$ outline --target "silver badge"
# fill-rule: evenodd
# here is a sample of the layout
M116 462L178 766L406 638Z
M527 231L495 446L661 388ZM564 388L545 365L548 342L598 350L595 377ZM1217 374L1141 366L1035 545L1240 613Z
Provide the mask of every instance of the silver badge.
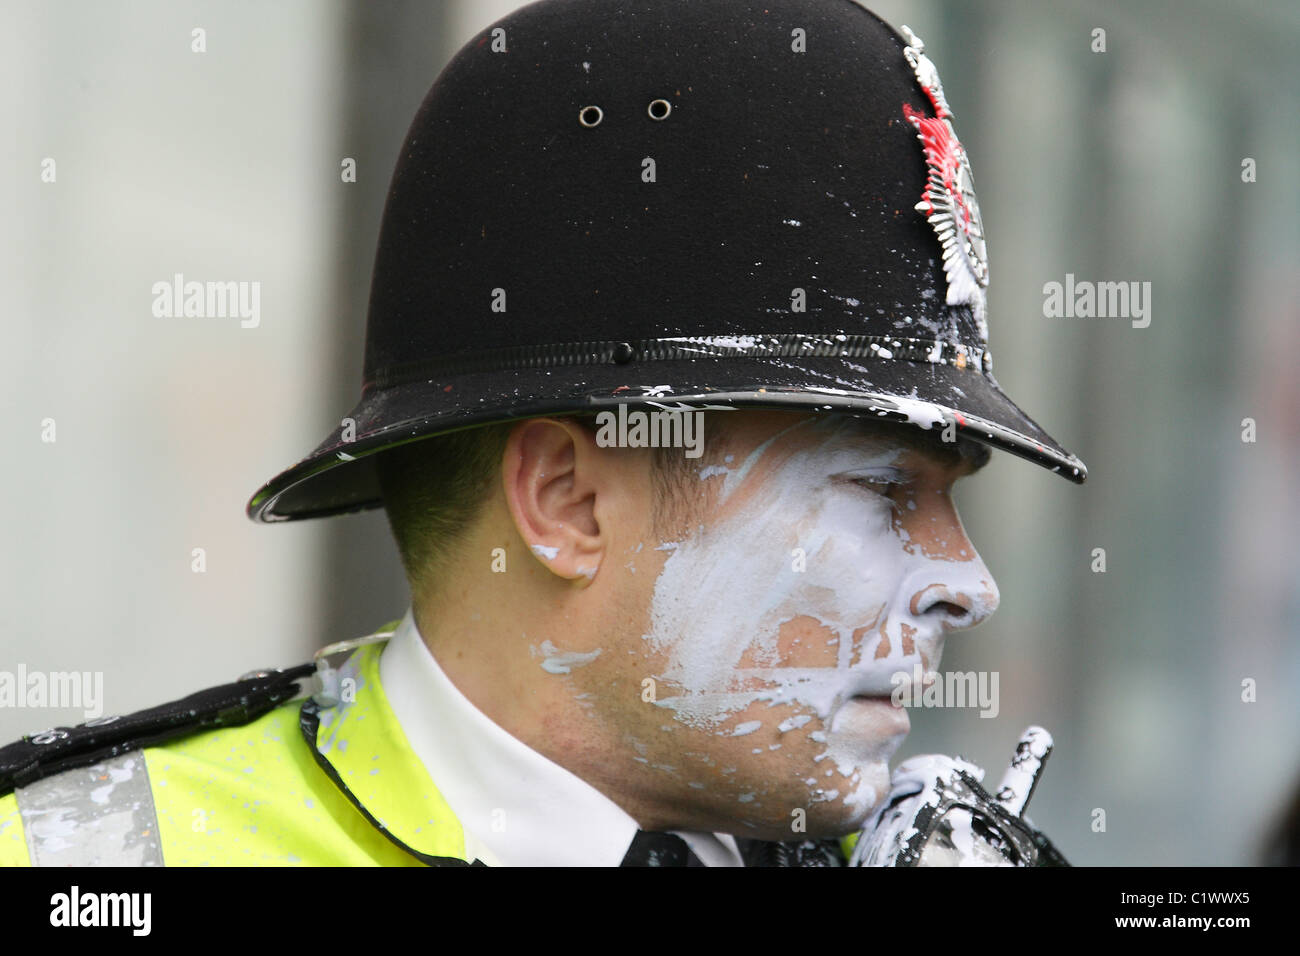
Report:
M936 115L929 117L903 104L904 115L916 130L923 147L928 170L928 181L921 200L914 208L927 216L941 243L948 286L946 301L949 305L969 305L977 322L981 338L987 343L986 298L988 271L986 247L970 163L952 125L952 114L946 101L936 67L924 53L924 42L905 25L901 30L907 42L904 53Z

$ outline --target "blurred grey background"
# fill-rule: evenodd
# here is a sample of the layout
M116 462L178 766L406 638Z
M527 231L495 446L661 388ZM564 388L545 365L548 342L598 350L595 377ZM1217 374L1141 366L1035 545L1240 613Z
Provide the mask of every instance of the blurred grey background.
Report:
M1291 0L1122 2L1118 0L880 0L867 6L925 38L973 164L991 253L991 342L1002 386L1092 468L1081 488L1003 454L958 494L965 523L1002 589L1002 609L979 630L950 638L943 669L1000 671L1001 713L918 709L902 753L959 752L998 776L1026 724L1046 725L1058 745L1029 813L1075 864L1252 864L1300 776L1300 389L1294 367L1300 354L1300 8ZM508 2L18 2L0 2L0 110L9 148L0 152L0 278L3 282L3 549L0 553L0 670L103 672L105 714L128 712L232 679L248 669L302 662L318 646L368 632L403 612L409 599L382 513L262 528L243 517L244 503L263 481L306 454L351 407L358 394L369 276L388 178L414 110L451 54L519 4ZM242 329L238 319L154 318L151 285L174 276L261 282L261 325ZM1077 279L1152 282L1152 323L1043 317L1043 285ZM0 707L0 739L85 719L79 709ZM358 182L341 182L340 163L356 159ZM206 53L190 52L194 28L205 30ZM1242 182L1243 159L1256 160L1257 182ZM1093 549L1105 548L1106 572L1093 572ZM1244 418L1254 419L1258 440L1242 441ZM1106 52L1092 51L1095 28L1106 30Z

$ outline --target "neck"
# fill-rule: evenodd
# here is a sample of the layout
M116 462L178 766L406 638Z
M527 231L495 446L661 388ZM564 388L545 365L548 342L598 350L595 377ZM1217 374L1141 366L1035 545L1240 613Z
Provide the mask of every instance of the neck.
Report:
M639 821L646 808L622 792L611 769L619 767L619 733L612 732L597 701L607 692L597 686L603 658L614 653L609 640L601 641L600 596L555 584L551 576L525 572L477 576L461 573L445 578L437 593L417 595L413 601L415 620L421 637L448 678L478 710L519 741L594 786ZM529 568L533 557L518 547L507 550L506 565L508 569Z

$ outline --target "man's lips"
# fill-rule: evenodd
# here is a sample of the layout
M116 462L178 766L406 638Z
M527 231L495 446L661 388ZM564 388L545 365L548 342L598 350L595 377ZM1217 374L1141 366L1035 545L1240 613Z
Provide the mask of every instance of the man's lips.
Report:
M905 692L915 681L916 673L921 667L920 658L912 658L895 661L882 661L872 666L859 666L847 672L845 684L846 697L879 698L890 699L901 687Z
M906 718L906 707L894 703L892 697L886 696L864 695L858 695L849 698L845 703L854 703L864 705L883 705L887 706L891 709L902 713Z
M913 682L922 661L917 654L901 658L877 659L848 668L833 667L775 668L739 668L732 673L732 682L727 689L694 691L673 695L660 695L655 705L680 711L704 713L706 704L709 713L734 713L758 701L765 701L772 705L790 704L803 708L825 720L850 701L892 704L895 695L905 692Z
M735 672L737 693L741 687L751 691L776 685L796 691L815 688L824 702L823 707L854 698L891 698L897 693L905 693L915 681L922 662L916 655L901 659L878 660L848 668L821 667L805 668L764 668L740 669ZM923 672L922 683L927 683L934 677Z

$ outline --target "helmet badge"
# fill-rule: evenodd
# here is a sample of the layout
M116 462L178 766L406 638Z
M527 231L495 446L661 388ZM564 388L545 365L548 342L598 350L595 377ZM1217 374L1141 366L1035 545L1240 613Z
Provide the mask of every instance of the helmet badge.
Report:
M907 43L903 52L936 114L931 118L903 103L903 114L917 131L928 168L928 181L921 200L914 208L927 216L941 243L948 287L946 301L950 305L968 305L971 309L983 340L987 343L986 292L988 281L987 253L970 163L952 125L952 114L946 101L936 67L924 53L924 43L906 25L901 29Z

